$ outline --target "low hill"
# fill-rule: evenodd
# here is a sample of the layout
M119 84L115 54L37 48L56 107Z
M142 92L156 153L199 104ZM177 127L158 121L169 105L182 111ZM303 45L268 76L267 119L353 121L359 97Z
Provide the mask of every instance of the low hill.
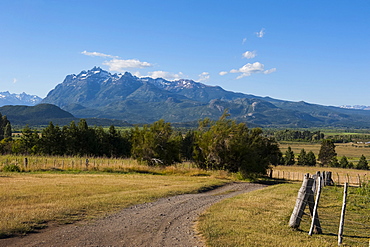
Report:
M33 126L37 126L48 125L51 121L55 124L60 126L69 125L71 121L79 122L79 118L74 117L72 114L54 105L50 104L40 104L35 106L11 105L0 107L0 113L7 116L8 120L11 122L12 126L17 126L21 128L26 125ZM133 126L125 121L120 120L99 118L87 118L86 120L89 126L108 126L112 125L117 126Z
M35 106L13 105L9 105L0 107L0 113L7 116L8 120L10 121L12 125L20 125L22 126L27 124L31 126L38 125L47 125L51 121L56 124L66 124L73 120L79 120L70 113L65 111L54 105L48 104L40 104Z

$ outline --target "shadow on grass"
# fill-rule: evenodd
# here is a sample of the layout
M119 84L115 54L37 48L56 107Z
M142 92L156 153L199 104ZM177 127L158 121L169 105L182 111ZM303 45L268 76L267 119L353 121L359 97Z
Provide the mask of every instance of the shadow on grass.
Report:
M256 181L252 181L250 182L266 185L272 185L283 184L290 183L292 182L284 179L272 179L267 177L263 177L261 178L254 180Z

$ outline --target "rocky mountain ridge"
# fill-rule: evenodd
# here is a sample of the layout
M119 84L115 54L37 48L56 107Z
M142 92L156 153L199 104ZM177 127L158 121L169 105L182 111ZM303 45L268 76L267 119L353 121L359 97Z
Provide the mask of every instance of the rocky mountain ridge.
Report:
M23 105L32 106L37 104L41 102L42 100L43 99L35 95L31 95L27 94L24 92L20 94L11 93L8 91L4 92L0 92L0 107L6 105Z
M302 102L293 102L227 91L218 86L210 86L190 80L185 79L170 81L160 78L155 79L147 77L139 78L127 72L123 74L112 74L95 66L93 69L79 73L66 76L65 80L54 88L42 102L56 105L80 118L103 118L124 120L131 123L148 123L162 119L171 122L186 122L197 121L206 117L217 119L227 109L231 115L231 118L251 124L267 127L315 127L330 126L337 127L342 126L363 127L369 126L370 120L370 111L344 109L337 107L324 106Z

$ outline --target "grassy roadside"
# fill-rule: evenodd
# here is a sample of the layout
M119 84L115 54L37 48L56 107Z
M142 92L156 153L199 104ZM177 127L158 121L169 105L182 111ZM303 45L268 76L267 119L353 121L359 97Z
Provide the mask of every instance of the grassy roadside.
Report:
M248 193L232 198L225 200L210 207L200 218L198 225L198 229L203 235L206 240L208 245L213 247L222 246L316 246L337 246L337 240L338 224L340 215L342 192L342 188L332 187L325 187L321 199L319 214L324 234L318 235L308 236L310 221L309 216L304 216L301 226L299 231L291 229L288 225L289 219L293 209L298 191L301 183L291 183L271 186L261 190ZM364 200L360 199L355 196L349 196L348 210L351 215L347 217L355 221L350 227L347 223L345 230L344 243L349 244L343 246L367 246L370 237L366 229L361 231L358 227L364 225L369 227L370 221L370 203L369 199ZM350 188L350 195L355 195L356 188ZM355 233L348 234L348 229L356 229Z
M224 178L217 178L217 174L209 176L185 176L181 175L171 176L140 174L94 173L81 173L77 174L69 173L0 173L0 238L22 233L30 232L40 228L46 227L48 223L55 222L63 224L98 216L132 205L152 201L158 198L178 194L196 192L205 188L225 184L228 180Z

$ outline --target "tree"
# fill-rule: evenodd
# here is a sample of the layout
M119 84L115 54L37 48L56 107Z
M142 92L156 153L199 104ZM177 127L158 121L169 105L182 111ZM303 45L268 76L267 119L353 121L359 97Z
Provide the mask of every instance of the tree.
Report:
M329 166L334 167L340 167L340 163L339 163L337 158L335 155L331 160L329 164Z
M249 129L245 123L238 123L227 119L228 115L226 111L220 118L220 119L214 122L210 123L208 119L200 122L196 137L194 152L194 161L199 168L206 169L215 169L226 170L232 172L240 172L243 178L256 173L265 174L267 169L272 165L276 165L280 162L281 152L275 140L263 136L262 128Z
M6 116L2 116L0 112L0 140L5 139L3 138L8 138L12 136L11 127L10 123Z
M316 164L316 159L315 154L311 151L309 151L306 156L306 164L309 166L315 166Z
M48 126L44 130L43 128L42 133L40 141L40 148L42 153L48 155L61 155L65 154L65 139L59 126L54 126L52 122L50 122Z
M296 164L295 163L295 159L294 155L295 156L293 151L292 150L290 146L289 146L286 152L285 151L284 164L288 166Z
M329 165L333 158L337 156L336 152L335 151L335 146L332 140L328 139L323 139L322 142L318 157L318 159L321 163L322 166Z
M367 170L369 169L368 163L365 156L363 155L362 155L356 167L356 169Z
M179 143L176 140L175 136L173 136L173 130L170 123L167 123L162 119L150 125L144 125L142 129L137 126L133 129L131 133L132 151L132 156L140 161L144 162L151 166L159 165L163 165L167 166L180 161Z
M194 147L196 139L196 136L194 131L188 131L184 137L181 142L181 155L183 159L189 161L193 160L194 152Z
M348 160L346 156L344 156L340 159L339 163L341 168L349 168L349 164Z
M20 139L18 142L19 144L17 150L15 150L16 153L21 152L19 153L28 154L38 154L39 150L39 144L40 138L38 133L37 130L34 130L30 129L28 125L22 130L22 134Z
M297 165L304 166L308 165L307 164L307 155L304 149L303 148L298 156Z

